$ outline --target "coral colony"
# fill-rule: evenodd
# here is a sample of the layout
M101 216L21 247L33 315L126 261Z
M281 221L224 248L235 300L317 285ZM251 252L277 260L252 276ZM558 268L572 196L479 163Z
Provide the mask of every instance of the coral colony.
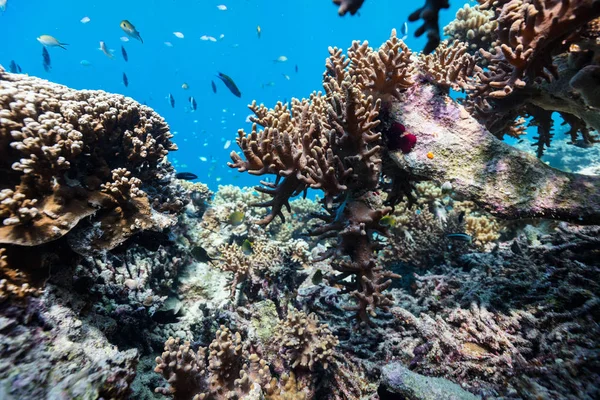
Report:
M553 144L554 112L561 116L573 142L595 143L600 125L599 75L600 1L487 0L462 8L443 32L450 39L441 41L437 15L449 2L428 0L410 19L425 21L417 34L428 33L426 51L415 55L394 32L378 49L356 40L346 52L330 47L321 91L270 108L253 101L251 130L239 130L230 168L266 178L257 189L222 186L214 194L203 184L179 180L166 155L176 149L167 123L151 109L125 97L98 91L77 91L31 76L0 72L0 397L20 399L59 398L102 399L303 399L598 398L600 361L600 177L553 170L539 159ZM536 157L500 140L524 135L527 126L536 127ZM356 13L364 1L335 1L341 14ZM320 192L317 201L300 198L309 188Z

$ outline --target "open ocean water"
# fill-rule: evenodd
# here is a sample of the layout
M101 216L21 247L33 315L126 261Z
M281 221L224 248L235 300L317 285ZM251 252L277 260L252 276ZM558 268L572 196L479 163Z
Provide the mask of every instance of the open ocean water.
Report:
M168 157L178 171L193 172L214 191L220 184L255 185L260 179L236 172L227 166L230 151L238 149L235 143L238 129L250 127L245 118L251 113L246 106L254 100L272 107L277 101L306 97L313 91L322 90L322 77L329 46L336 46L346 50L354 40L367 40L376 47L388 38L392 28L400 29L416 6L413 2L387 0L367 1L356 16L339 17L332 2L323 0L281 1L194 1L190 0L144 1L133 0L73 1L8 0L6 11L0 14L0 62L6 69L12 59L19 64L23 72L78 89L99 89L128 96L155 109L169 124L179 150ZM49 48L52 69L48 73L43 69L42 45L35 39L44 33L68 44L67 51L57 47ZM412 36L420 23L408 23L407 45L414 51L422 49L426 39ZM130 37L126 43L120 39L127 36L120 27L121 20L129 20L141 34L144 44ZM219 71L234 79L242 94L241 98L234 97L216 76ZM454 1L452 7L441 12L440 27L450 22L463 4ZM99 49L101 40L115 53L111 60ZM192 111L188 99L191 95L197 101L197 111ZM121 45L128 53L128 63L122 58ZM172 108L168 100L169 93L173 96L176 105ZM212 93L211 80L217 85L217 93ZM128 88L123 83L123 73L128 77ZM186 91L182 87L184 82L190 87ZM286 56L287 61L273 61ZM175 32L183 34L181 39Z

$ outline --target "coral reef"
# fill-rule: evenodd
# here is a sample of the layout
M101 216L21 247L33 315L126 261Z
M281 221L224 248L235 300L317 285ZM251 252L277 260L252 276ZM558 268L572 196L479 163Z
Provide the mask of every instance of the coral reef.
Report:
M325 192L323 202L326 213L319 216L326 223L312 230L310 234L321 240L338 236L339 244L323 255L340 261L333 268L342 273L335 280L340 281L354 274L357 289L352 292L358 303L354 308L361 321L368 323L378 307L385 311L391 300L381 293L391 283L388 279L394 275L376 266L372 255L377 246L372 236L377 232L385 235L385 229L378 221L392 209L388 207L374 208L368 193L376 188L382 172L381 135L374 131L382 99L387 102L392 98L400 98L400 91L413 84L411 60L406 48L393 31L389 40L377 52L364 43L354 42L346 58L339 49L331 48L324 79L325 94L313 93L309 99L293 99L291 109L279 102L272 110L254 103L249 106L255 114L251 133L239 130L237 142L246 159L232 151L230 167L256 175L273 174L277 176L276 182L256 189L271 196L271 200L259 204L264 207L271 207L270 213L258 223L267 224L277 216L284 220L283 207L290 211L289 198L299 194L308 188L319 189Z
M495 18L494 10L490 9L482 10L479 5L473 5L465 4L462 8L457 11L455 19L444 28L444 35L448 36L452 39L457 40L463 43L468 43L468 52L475 56L479 55L479 49L490 51L494 45L493 39L498 23Z
M457 90L466 89L470 87L468 78L472 76L476 68L476 58L467 53L468 47L460 41L456 40L452 44L444 43L437 47L433 53L420 57L419 62L420 71L426 79L447 90L450 88Z
M148 229L159 230L174 224L173 214L184 205L184 199L169 193L169 175L173 170L165 159L168 152L176 149L165 121L149 108L141 105L128 98L99 91L77 91L23 74L13 75L0 70L0 169L4 177L0 194L0 243L34 246L61 238L85 220L88 228L78 236L86 236L92 249L112 249L135 233Z
M597 141L590 129L599 130L600 122L593 108L593 93L582 89L585 82L594 88L598 32L594 20L600 16L600 6L597 2L589 0L563 2L557 1L516 1L486 2L480 6L480 10L495 11L495 16L488 22L498 24L492 36L494 50L488 51L482 47L481 53L488 68L475 72L465 104L467 109L497 137L517 136L523 133L522 124L529 118L528 125L537 127L538 135L536 139L537 154L540 158L552 141L554 121L551 114L556 111L570 127L569 133L574 143L579 136L587 145ZM476 37L467 41L477 45Z
M313 314L307 315L302 312L298 312L290 311L285 321L275 328L275 334L273 338L274 343L281 348L282 357L288 362L291 369L301 368L305 368L313 372L319 364L326 369L328 365L333 359L333 349L338 343L338 339L334 336L326 325L319 324L317 317Z
M599 182L597 177L569 174L551 168L533 157L499 141L489 133L461 107L448 98L439 96L433 88L421 85L408 89L403 102L395 104L391 113L397 121L403 124L419 138L411 153L393 152L391 156L400 168L407 170L410 175L434 180L438 182L451 182L456 193L477 201L478 205L498 217L510 219L535 217L561 219L590 224L598 223ZM430 115L436 115L435 121L430 119Z

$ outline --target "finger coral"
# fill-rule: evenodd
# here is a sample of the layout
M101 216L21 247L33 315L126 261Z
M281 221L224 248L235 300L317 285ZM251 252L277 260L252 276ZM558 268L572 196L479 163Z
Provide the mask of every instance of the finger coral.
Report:
M467 89L469 86L469 79L479 68L476 63L477 59L472 55L467 52L468 48L464 43L457 40L450 44L444 42L431 54L420 56L420 70L425 78L439 86L447 90L451 88L455 90Z
M332 334L327 325L319 323L317 316L313 314L307 315L303 312L297 312L290 309L286 320L279 324L275 332L273 339L274 343L281 348L282 355L288 362L292 369L299 369L303 368L312 371L319 366L326 368L333 358L333 349L338 343L337 338Z
M165 343L165 351L156 360L157 365L154 371L163 375L169 386L156 388L155 392L180 400L224 399L241 398L262 398L263 392L266 399L276 400L283 398L304 399L308 397L302 386L297 382L293 373L284 373L279 380L272 376L266 361L247 349L247 343L243 341L239 333L232 333L226 326L221 326L208 349L201 347L196 351L192 350L189 340L179 345L179 339L169 338Z
M464 43L468 43L468 52L473 55L479 55L479 49L491 50L493 44L494 31L497 29L498 23L495 19L495 15L494 10L488 9L482 10L480 5L473 5L465 4L462 8L458 10L454 21L444 27L444 34L451 37L451 39L458 40Z
M163 214L151 208L155 196L162 196L158 209L180 210L185 200L175 196L165 196L159 188L159 181L166 183L172 170L165 157L169 151L176 150L176 146L170 141L171 135L165 121L149 108L141 105L128 98L99 91L78 91L25 75L12 75L0 69L0 170L5 178L0 193L0 243L33 246L55 240L67 234L85 218L98 223L103 231L102 240L91 244L96 248L113 248L135 232L147 229L160 229L175 222L167 211ZM149 195L145 188L155 186L160 194Z

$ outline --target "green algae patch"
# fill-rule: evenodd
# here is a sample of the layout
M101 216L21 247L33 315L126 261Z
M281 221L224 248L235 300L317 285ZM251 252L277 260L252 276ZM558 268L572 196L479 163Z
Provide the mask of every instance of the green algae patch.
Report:
M276 325L280 323L275 304L270 300L266 300L255 304L254 305L255 312L253 314L251 322L258 338L264 343L268 343L273 336Z

